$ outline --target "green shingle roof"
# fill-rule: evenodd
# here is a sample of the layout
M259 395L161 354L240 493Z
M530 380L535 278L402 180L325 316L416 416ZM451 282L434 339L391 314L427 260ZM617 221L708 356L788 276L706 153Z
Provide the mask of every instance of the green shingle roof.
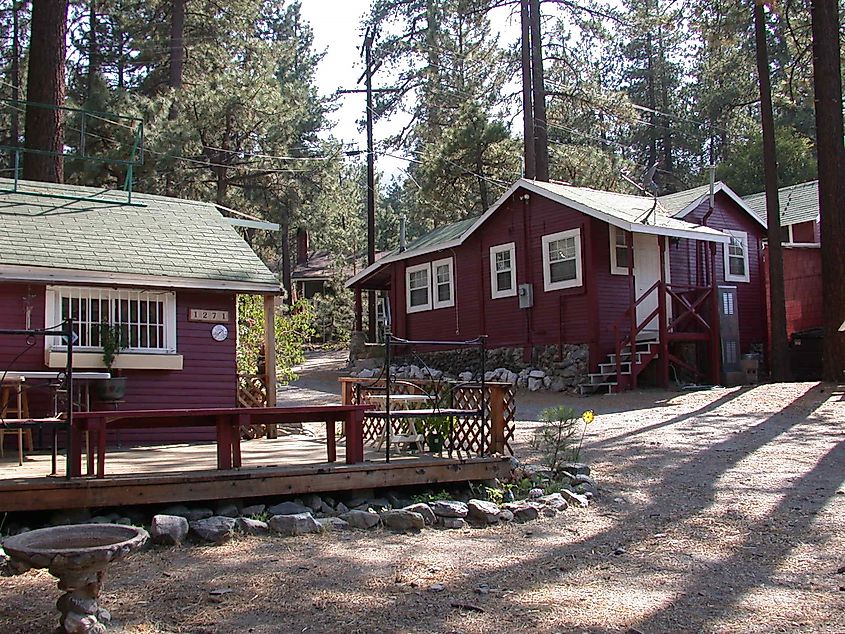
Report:
M18 182L18 192L12 194L13 181L0 178L0 199L0 267L17 266L82 272L136 276L140 281L149 276L170 278L173 286L199 286L212 288L216 285L237 290L279 290L278 280L221 214L213 204L139 193L132 194L133 205L127 205L125 192L75 186L25 181ZM79 197L87 200L56 198L47 195ZM48 279L58 281L55 274Z
M818 187L818 181L816 180L782 188L778 190L781 226L786 226L798 223L817 220L819 216ZM765 191L747 196L743 199L756 215L762 218L767 218Z

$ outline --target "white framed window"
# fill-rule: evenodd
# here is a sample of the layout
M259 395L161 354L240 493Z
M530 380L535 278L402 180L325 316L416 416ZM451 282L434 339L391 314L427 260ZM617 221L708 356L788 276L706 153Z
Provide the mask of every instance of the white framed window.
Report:
M454 291L453 258L446 258L432 262L433 296L433 308L436 309L454 306Z
M80 352L102 352L101 331L107 327L119 327L127 347L121 352L155 354L172 354L176 352L176 306L175 293L156 290L47 286L47 298L46 311L48 326L57 324L67 317L72 317L77 338L74 348ZM66 346L59 338L54 338L50 346L52 350L64 350Z
M542 245L544 284L545 292L580 286L582 285L581 243L580 229L575 229L548 235L542 237Z
M430 283L430 267L429 263L419 265L406 268L406 304L408 313L430 310L432 306Z
M628 250L628 240L629 232L616 226L610 225L610 274L627 275L629 271L629 259L633 260L632 250Z
M748 241L747 233L739 231L726 230L725 232L731 236L730 241L724 245L724 255L725 281L742 282L749 282L749 264Z
M516 285L516 275L515 242L490 247L490 261L491 295L493 299L515 296L517 292Z

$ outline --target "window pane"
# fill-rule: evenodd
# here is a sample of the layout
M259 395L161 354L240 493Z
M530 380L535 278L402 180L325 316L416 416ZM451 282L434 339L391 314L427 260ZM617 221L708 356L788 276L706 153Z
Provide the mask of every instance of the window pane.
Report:
M553 241L549 243L549 258L551 262L574 258L575 256L575 241L574 237L567 238Z
M616 247L616 263L617 267L624 268L628 268L629 264L629 258L628 260L629 252L627 247Z
M423 288L417 289L412 289L410 293L411 307L426 305L428 302L428 288L427 287Z
M409 279L410 289L416 289L422 288L428 286L428 270L421 270L410 273Z
M450 293L450 286L447 282L446 284L438 284L437 291L437 298L438 302L445 302L451 300Z
M729 267L731 275L741 276L745 276L745 265L744 258L740 257L729 257Z
M511 273L508 271L504 272L499 272L496 277L497 281L497 291L503 291L512 289L511 278Z
M495 268L497 272L507 271L511 271L511 256L510 251L504 251L502 252L497 252L495 255Z
M568 280L572 280L576 278L576 268L574 259L557 262L552 262L550 266L550 281L553 283Z
M436 278L438 284L444 283L448 283L450 278L450 265L439 265L436 269Z

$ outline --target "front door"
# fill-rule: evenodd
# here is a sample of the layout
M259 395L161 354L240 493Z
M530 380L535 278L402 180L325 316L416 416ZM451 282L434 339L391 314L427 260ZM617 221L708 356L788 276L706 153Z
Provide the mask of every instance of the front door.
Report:
M637 300L660 279L660 258L658 240L658 236L647 234L633 233L635 291ZM640 325L658 306L658 290L653 290L637 307L637 324ZM643 335L656 335L659 329L656 316L648 322L643 331ZM668 252L666 258L666 271L665 280L669 282L668 261Z

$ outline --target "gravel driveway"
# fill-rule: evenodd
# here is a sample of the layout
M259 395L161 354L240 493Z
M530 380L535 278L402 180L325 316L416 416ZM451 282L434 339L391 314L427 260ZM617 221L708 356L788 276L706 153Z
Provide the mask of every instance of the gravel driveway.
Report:
M130 633L344 632L845 632L845 390L809 382L681 393L649 391L585 398L538 395L520 396L517 447L521 458L533 459L526 443L540 409L558 403L597 411L597 420L589 429L583 454L599 481L600 495L588 509L573 510L529 524L401 536L381 531L294 538L245 538L220 547L159 548L134 557L108 580L104 602L119 620L113 631ZM0 580L0 632L46 632L55 595L53 581L44 573ZM223 588L232 591L212 600L209 591Z

